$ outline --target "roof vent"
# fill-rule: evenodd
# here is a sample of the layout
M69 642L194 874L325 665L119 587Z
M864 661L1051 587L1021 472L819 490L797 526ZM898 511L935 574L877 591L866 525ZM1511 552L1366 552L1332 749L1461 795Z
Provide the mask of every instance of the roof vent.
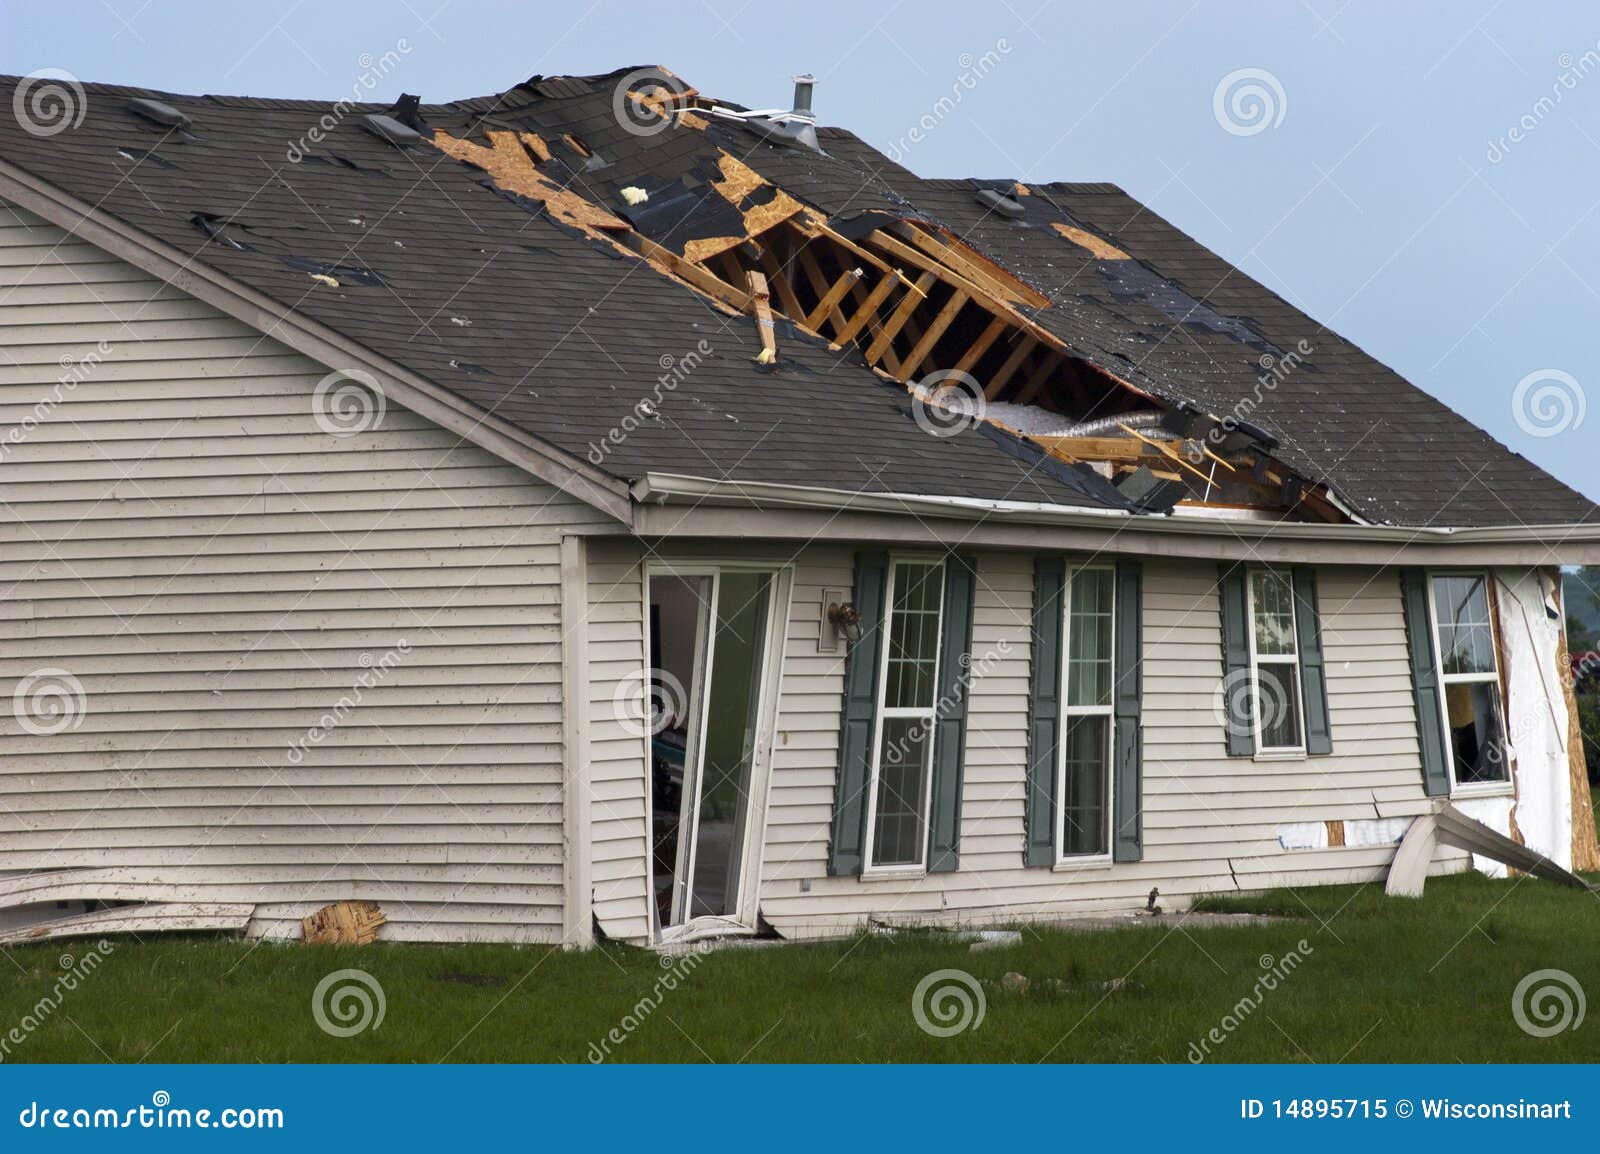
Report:
M171 128L186 128L192 123L189 117L170 105L150 99L138 98L129 102L128 109L141 117L161 126Z
M770 143L822 152L816 131L812 102L815 79L811 74L794 75L794 102L791 110L773 109L743 110L715 104L703 110L713 116L736 121Z
M1018 200L988 188L977 191L975 198L978 203L999 214L1013 220L1022 219L1025 215L1025 209Z
M362 126L370 133L399 148L406 148L421 141L422 137L419 132L391 116L379 114L368 114L361 118Z
M814 116L812 110L812 96L816 78L811 74L807 73L794 76L794 106L789 115L798 119L803 119L814 123Z

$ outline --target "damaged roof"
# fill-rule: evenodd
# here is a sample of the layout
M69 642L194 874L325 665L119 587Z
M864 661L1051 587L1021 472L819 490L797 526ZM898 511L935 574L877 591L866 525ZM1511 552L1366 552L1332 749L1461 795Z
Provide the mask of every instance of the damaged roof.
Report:
M1592 504L1110 186L920 179L843 129L816 128L814 149L788 124L709 104L665 70L633 69L598 77L535 78L497 95L443 104L359 105L173 94L88 84L81 124L47 137L0 120L0 158L444 388L540 440L629 482L650 472L876 493L920 494L1134 510L1169 509L1183 486L1281 488L1287 505L1400 525L1572 524L1595 518ZM1097 467L988 422L929 430L928 407L906 390L922 369L971 373L994 401L1034 403L1129 436L1139 420L1163 421L1193 454L1132 473ZM660 120L639 119L637 75L663 78Z

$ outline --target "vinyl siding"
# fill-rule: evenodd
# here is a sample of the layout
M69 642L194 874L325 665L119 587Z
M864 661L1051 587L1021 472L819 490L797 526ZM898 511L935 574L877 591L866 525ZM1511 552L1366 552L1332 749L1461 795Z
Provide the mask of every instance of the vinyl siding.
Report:
M1222 673L1215 565L1204 563L1146 560L1143 605L1145 821L1143 861L1058 871L1022 868L1032 556L1016 553L980 554L972 652L974 674L963 792L960 870L911 880L827 877L826 866L843 669L840 656L817 652L821 589L850 587L851 554L843 549L807 549L798 563L768 816L762 914L787 934L834 932L869 917L917 921L980 921L1038 917L1137 903L1153 885L1172 898L1277 885L1342 882L1382 877L1392 846L1289 851L1277 839L1284 823L1416 815L1425 809L1396 576L1392 571L1330 567L1319 571L1319 592L1335 748L1334 755L1291 762L1227 758L1211 699ZM1438 868L1459 868L1462 855L1449 855Z
M255 903L254 934L298 933L298 917L329 901L360 896L381 903L392 939L558 941L563 923L560 537L601 527L598 513L392 403L377 429L339 439L313 419L313 389L329 370L28 214L0 207L0 434L13 433L0 468L0 691L43 669L64 669L83 689L82 723L50 736L28 733L8 710L0 718L0 875L55 871L49 897ZM344 698L349 711L296 760L289 750ZM33 425L37 406L70 370L81 379Z
M588 783L594 919L605 936L635 942L647 941L651 931L648 893L649 813L647 747L637 725L629 723L627 704L640 692L640 677L648 662L645 654L641 549L636 542L595 541L588 542L588 622L590 698L588 757L578 776Z

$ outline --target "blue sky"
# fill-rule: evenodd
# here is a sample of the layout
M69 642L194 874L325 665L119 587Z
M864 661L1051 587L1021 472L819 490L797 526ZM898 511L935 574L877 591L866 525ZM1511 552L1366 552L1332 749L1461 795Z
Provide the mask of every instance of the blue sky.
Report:
M79 78L191 92L334 99L349 95L369 60L397 51L400 61L368 99L387 99L407 90L437 101L497 91L533 74L601 72L628 65L664 64L707 93L753 106L788 105L792 72L815 72L818 117L847 126L884 149L900 141L903 162L924 175L1113 181L1241 268L1591 497L1600 498L1600 358L1600 11L1593 4L1480 0L1402 4L1353 1L1053 3L1023 0L848 5L827 0L685 0L671 5L575 2L548 6L448 0L242 6L149 0L88 0L77 5L6 4L0 11L0 72L63 68ZM1228 93L1254 82L1272 107L1264 121L1229 113ZM958 87L962 99L913 145L908 133ZM1269 75L1237 80L1217 98L1223 78L1249 68Z

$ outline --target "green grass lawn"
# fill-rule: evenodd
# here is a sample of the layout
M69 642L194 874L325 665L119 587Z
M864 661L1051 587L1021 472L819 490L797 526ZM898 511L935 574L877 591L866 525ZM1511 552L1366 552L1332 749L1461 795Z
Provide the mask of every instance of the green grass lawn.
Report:
M1528 1036L1512 1018L1512 990L1531 971L1555 967L1600 995L1600 898L1533 880L1497 882L1474 875L1431 880L1422 901L1389 901L1378 886L1323 888L1207 902L1208 909L1254 910L1295 916L1294 922L1199 929L1166 915L1158 928L1089 933L1028 930L1020 946L979 953L929 934L868 937L823 945L718 951L687 963L615 946L586 953L500 947L379 946L339 949L199 939L123 942L36 1024L24 1020L62 977L62 954L85 957L93 943L57 943L10 950L0 986L0 1036L20 1025L23 1041L10 1041L5 1061L518 1061L583 1062L612 1030L611 1060L691 1062L786 1061L1188 1061L1192 1044L1219 1030L1210 1061L1600 1061L1600 1016L1547 1039ZM387 1007L381 1025L349 1037L330 1037L313 1020L312 993L323 976L346 966L363 969L381 985ZM917 1026L912 995L923 976L940 969L964 970L979 982L987 1005L981 1022L951 1037L933 1037ZM1300 960L1244 1014L1236 1011L1265 973L1284 970L1293 950ZM1025 994L999 986L1008 970L1031 979ZM631 1018L642 998L656 994L660 1004Z

